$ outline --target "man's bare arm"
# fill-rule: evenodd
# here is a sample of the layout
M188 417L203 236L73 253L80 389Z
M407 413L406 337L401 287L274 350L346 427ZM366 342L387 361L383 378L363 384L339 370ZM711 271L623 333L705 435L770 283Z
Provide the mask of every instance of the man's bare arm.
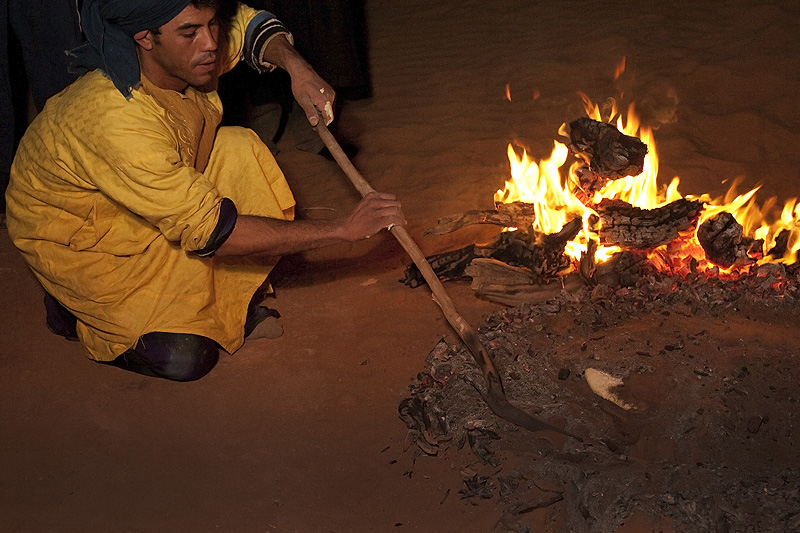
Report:
M216 253L217 256L237 256L253 254L278 256L306 251L341 242L353 242L370 237L379 231L392 225L404 226L405 222L399 202L394 195L382 193L371 193L360 202L351 213L342 219L311 221L307 220L289 221L252 216L240 215L232 232Z
M262 59L285 70L291 77L293 95L305 112L308 119L312 126L316 125L318 120L317 108L322 113L328 125L333 119L332 104L335 98L335 91L326 81L322 79L294 48L288 40L285 35L276 35L264 48Z

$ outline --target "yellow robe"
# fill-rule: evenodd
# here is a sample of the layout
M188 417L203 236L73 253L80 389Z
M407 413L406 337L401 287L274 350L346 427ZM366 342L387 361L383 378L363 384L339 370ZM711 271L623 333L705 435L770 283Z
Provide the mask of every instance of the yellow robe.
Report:
M135 345L141 335L155 331L203 335L214 340L231 354L242 345L247 304L272 267L239 259L201 258L190 252L204 248L217 223L223 197L231 198L240 214L292 219L295 202L284 177L269 151L252 131L241 128L218 128L222 107L216 92L202 93L190 88L183 95L154 88L145 80L128 101L99 70L85 75L50 101L27 130L15 157L7 197L7 231L45 289L78 317L78 335L92 360L109 361ZM243 8L234 24L226 70L240 59L245 25L255 12Z

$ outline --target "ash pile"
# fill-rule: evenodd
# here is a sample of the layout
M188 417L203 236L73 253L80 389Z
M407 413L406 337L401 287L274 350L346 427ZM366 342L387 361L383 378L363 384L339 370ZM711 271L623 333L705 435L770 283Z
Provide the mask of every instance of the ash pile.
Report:
M630 286L595 285L566 289L545 301L508 307L485 318L478 331L500 374L510 400L527 412L583 437L583 442L553 433L530 433L494 416L482 399L484 385L481 373L466 348L441 341L433 348L397 410L408 429L405 453L416 459L436 460L456 454L462 461L462 484L456 491L466 505L498 504L504 512L494 531L615 531L638 513L669 520L677 531L800 531L800 493L798 433L799 325L795 324L800 299L798 267L766 263L725 279L701 273L675 277L647 267Z

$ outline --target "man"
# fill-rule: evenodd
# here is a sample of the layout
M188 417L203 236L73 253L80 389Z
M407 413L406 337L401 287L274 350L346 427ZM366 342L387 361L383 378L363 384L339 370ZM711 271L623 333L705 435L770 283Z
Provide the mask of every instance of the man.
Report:
M345 218L328 221L293 221L294 199L273 157L252 131L241 128L218 128L222 110L214 88L218 73L228 71L240 58L261 71L280 66L291 75L293 92L314 125L320 108L329 122L334 92L292 48L287 30L268 13L241 6L222 32L217 14L219 0L85 0L81 16L87 43L74 51L76 67L88 72L67 89L49 100L24 137L15 158L7 195L9 233L47 292L48 327L68 337L76 336L84 345L90 358L143 374L184 381L201 378L217 364L219 347L234 353L268 312L250 301L279 256L341 242L355 242L390 226L405 224L399 204L393 195L374 193L363 200Z

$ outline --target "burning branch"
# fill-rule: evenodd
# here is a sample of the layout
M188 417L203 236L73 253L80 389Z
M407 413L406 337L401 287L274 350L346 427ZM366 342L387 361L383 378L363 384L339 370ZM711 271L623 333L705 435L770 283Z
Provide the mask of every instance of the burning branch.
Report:
M610 124L583 117L570 123L570 137L571 143L569 147L572 152L586 161L591 171L598 176L612 180L629 176L636 176L644 170L644 160L649 148L638 138L626 135Z
M497 203L494 210L468 211L460 215L453 215L439 219L436 226L425 231L423 235L444 235L473 224L490 224L505 227L530 227L535 220L533 204L522 202L512 202L510 203Z
M603 200L596 208L601 220L601 226L599 233L600 243L619 246L631 250L651 250L661 245L669 243L678 237L680 232L687 230L695 225L703 208L702 202L684 199L680 199L659 208L647 210L632 206L625 202L614 200Z
M564 253L566 244L574 238L582 228L581 218L576 218L564 226L559 233L537 237L526 231L504 232L499 234L489 243L483 246L471 245L460 249L431 256L426 259L433 269L438 279L446 281L467 279L466 268L477 258L493 259L514 266L526 269L531 282L542 284L555 278L570 266L570 260ZM422 285L425 281L416 265L410 265L405 272L404 283L412 288Z

